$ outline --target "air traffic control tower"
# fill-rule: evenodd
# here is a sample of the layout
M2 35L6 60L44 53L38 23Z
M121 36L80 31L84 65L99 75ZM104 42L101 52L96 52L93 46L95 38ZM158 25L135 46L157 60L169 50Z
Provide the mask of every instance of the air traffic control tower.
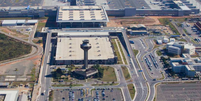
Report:
M85 39L84 41L83 39L83 42L80 46L80 48L84 50L84 67L83 65L82 69L79 69L75 70L75 73L84 77L85 78L86 78L95 74L98 73L98 72L99 71L94 68L92 68L88 67L88 50L91 49L91 43L90 45L89 40Z
M81 47L84 51L84 64L83 69L87 69L88 67L88 50L91 49L91 44L89 44L89 40L83 40L83 42L80 46L80 49Z

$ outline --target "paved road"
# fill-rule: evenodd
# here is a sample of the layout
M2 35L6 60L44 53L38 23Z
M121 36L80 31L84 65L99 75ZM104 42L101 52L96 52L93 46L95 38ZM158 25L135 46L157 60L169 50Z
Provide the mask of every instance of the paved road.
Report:
M51 42L51 37L52 33L47 33L46 43L45 47L44 60L40 77L41 90L40 90L41 92L39 96L38 101L49 101L48 98L49 100L48 94L49 96L49 91L51 87L51 77L48 77L51 75L51 71L49 67L50 55L50 50L51 44L50 40ZM41 93L44 93L44 95L41 95Z

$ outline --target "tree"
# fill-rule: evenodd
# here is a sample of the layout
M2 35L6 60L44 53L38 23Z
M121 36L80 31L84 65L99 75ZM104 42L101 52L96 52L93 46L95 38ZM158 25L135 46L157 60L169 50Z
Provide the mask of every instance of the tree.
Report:
M62 70L60 68L56 69L57 70L53 73L53 77L58 78L60 78L63 74Z

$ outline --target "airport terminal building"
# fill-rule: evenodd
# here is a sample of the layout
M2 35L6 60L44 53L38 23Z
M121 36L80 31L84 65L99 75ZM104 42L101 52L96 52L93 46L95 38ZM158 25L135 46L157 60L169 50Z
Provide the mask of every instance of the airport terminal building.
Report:
M109 22L107 14L105 10L102 6L62 6L58 8L56 21L59 27L62 28L81 28L86 27L84 28L91 27L97 27L106 26L107 24L107 22Z
M97 64L95 63L102 64L112 64L117 63L117 58L114 54L113 47L110 41L109 34L108 32L62 32L58 33L56 52L56 56L55 58L56 64L66 65L67 64L83 64L84 60L84 51L80 48L80 44L81 46L83 40L88 39L90 44L91 44L91 48L88 52L88 63L91 64Z

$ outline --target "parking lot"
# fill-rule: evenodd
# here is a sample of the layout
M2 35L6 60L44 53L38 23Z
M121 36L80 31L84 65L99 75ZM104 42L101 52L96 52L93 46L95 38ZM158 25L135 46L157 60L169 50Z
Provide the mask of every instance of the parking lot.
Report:
M188 24L184 24L184 28L189 36L190 37L195 40L195 41L199 43L200 41L201 43L201 41L200 38L201 40L200 35L201 37L200 33L201 33L197 28L196 26Z
M120 89L112 88L103 89L99 88L99 89L94 90L93 89L91 94L86 93L91 91L88 91L84 89L68 89L54 90L54 94L53 101L123 101L123 97Z
M162 84L157 87L157 94L156 99L157 97L156 101L200 101L201 97L201 84L199 83L182 83L180 84Z
M112 89L105 89L93 90L92 93L92 97L93 101L123 101L123 99L122 94L120 89L114 89L110 88Z
M54 97L53 101L82 101L84 98L83 99L84 95L84 90L82 89L72 89L74 90L68 89L64 89L62 90L54 90Z

